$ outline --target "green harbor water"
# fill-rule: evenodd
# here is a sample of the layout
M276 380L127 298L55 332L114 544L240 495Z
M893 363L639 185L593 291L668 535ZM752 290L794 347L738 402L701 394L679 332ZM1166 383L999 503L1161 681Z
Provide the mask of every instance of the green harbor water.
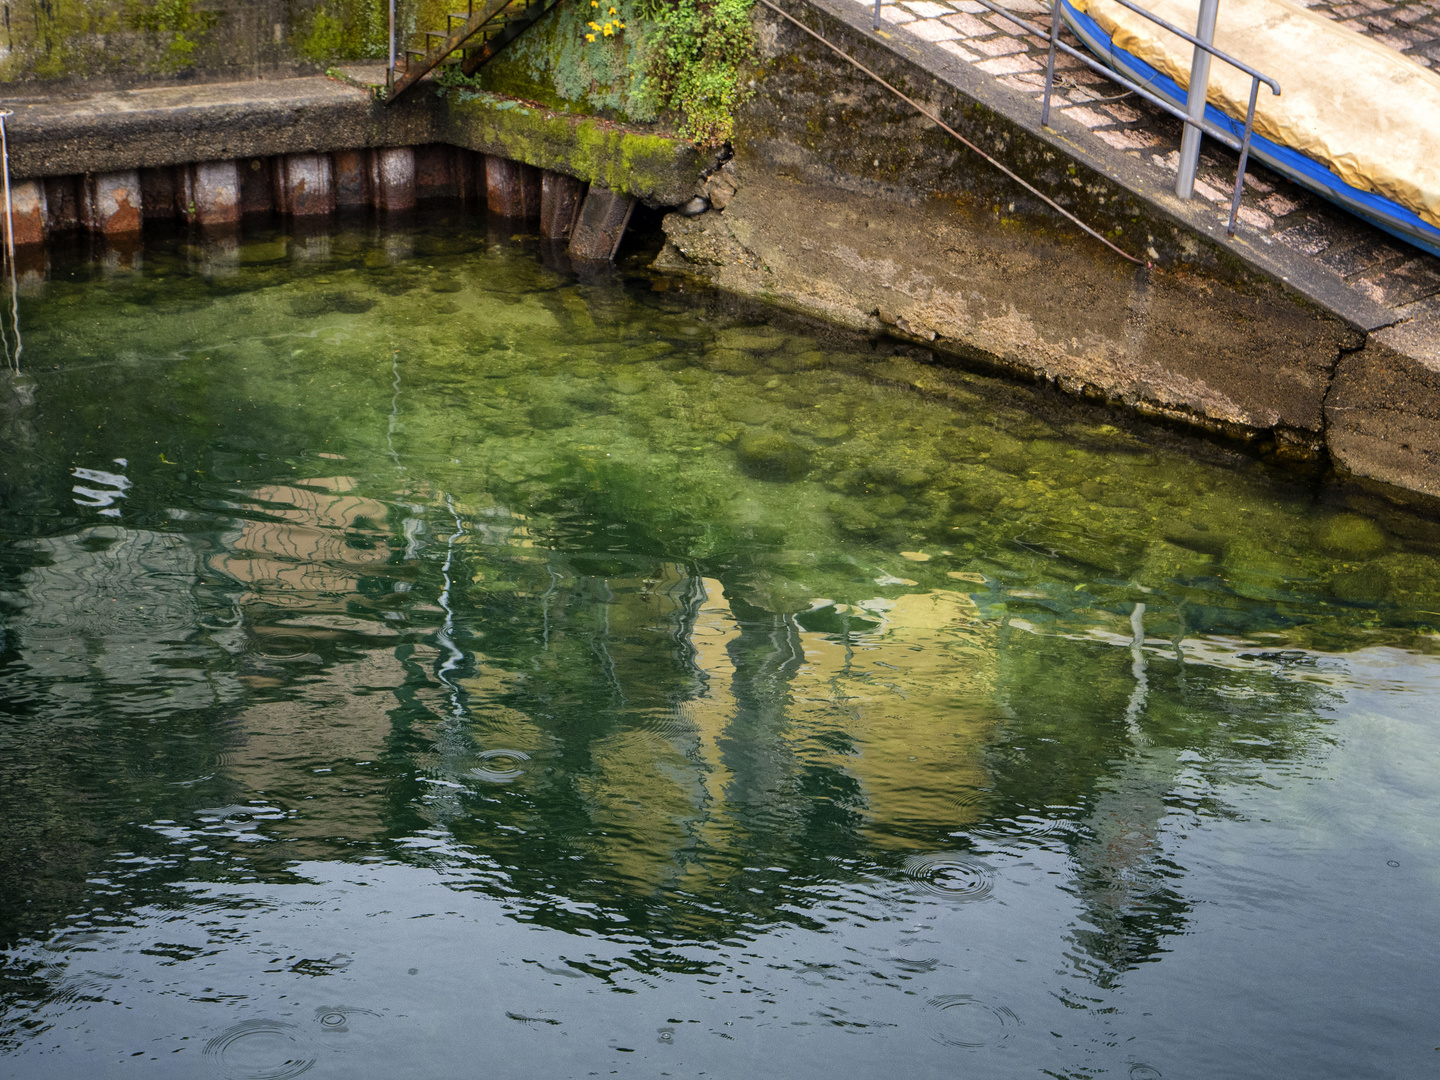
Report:
M1049 393L942 366L901 346L804 326L630 270L579 275L509 229L435 215L427 226L315 236L156 237L137 253L64 254L21 295L22 371L0 382L0 1072L9 1077L712 1077L1413 1078L1439 1069L1440 525L1358 492Z

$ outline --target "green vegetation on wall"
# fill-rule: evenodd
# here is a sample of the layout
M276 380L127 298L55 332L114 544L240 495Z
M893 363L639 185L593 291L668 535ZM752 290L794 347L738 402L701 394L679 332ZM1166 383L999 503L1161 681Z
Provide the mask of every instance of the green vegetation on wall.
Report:
M388 0L324 0L308 13L308 22L297 32L296 47L300 54L319 63L385 56L388 50Z
M486 89L530 97L550 105L640 122L672 122L680 135L706 146L717 146L730 139L734 110L746 94L744 71L754 54L750 14L753 0L572 0L559 6L480 71L475 82Z
M717 146L729 140L733 132L733 112L747 94L741 72L754 55L750 13L754 0L642 0L644 21L651 27L656 46L649 63L652 91L665 107L684 116L683 133L703 146Z
M180 76L252 78L262 70L320 70L336 61L384 56L387 48L387 0L231 0L219 4L214 0L5 0L0 33L0 82L60 79L128 84ZM414 0L402 0L402 9L409 10Z
M216 13L196 11L192 0L154 0L150 4L139 0L128 0L124 19L131 28L169 37L163 59L157 61L162 70L178 71L190 65L197 46L196 36L208 32L219 18Z

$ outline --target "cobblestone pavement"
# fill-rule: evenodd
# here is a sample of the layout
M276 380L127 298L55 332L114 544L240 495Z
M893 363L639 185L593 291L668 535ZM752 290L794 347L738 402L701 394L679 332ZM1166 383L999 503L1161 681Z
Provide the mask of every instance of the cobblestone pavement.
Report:
M1410 317L1426 306L1440 308L1440 260L1396 239L1253 162L1248 169L1238 226L1265 243L1280 243L1314 259L1319 266L1400 317ZM884 0L881 12L887 31L908 33L932 43L1038 102L1042 100L1047 49L1041 39L973 0ZM1104 101L1125 94L1124 88L1061 53L1052 103L1091 131L1094 137L1174 177L1182 128L1179 121L1132 94L1118 101ZM1440 0L1412 0L1398 5L1379 0L1345 3L1297 1L1405 54L1425 66L1440 68ZM1213 204L1221 221L1227 219L1238 157L1228 148L1206 141L1195 188L1196 196ZM995 0L1039 28L1048 30L1050 6L1042 0ZM1083 52L1080 42L1064 29L1061 39ZM873 11L873 0L854 0L858 5Z

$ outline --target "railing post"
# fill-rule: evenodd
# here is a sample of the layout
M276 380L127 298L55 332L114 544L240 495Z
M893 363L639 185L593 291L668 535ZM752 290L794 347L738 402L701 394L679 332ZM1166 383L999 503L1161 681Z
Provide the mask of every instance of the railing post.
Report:
M1051 23L1045 85L1041 119L1042 126L1049 127L1049 117L1054 80L1056 57L1056 49L1061 23L1060 5L1064 0L1052 0Z
M395 41L395 0L389 0L388 41L388 49L389 69L391 73L391 81L393 84L393 74L396 64Z
M1178 172L1175 190L1178 197L1188 199L1193 195L1194 185L1202 135L1200 128L1188 122L1184 127L1179 157ZM1207 100L1211 53L1198 45L1194 48L1188 92L1187 107L1188 116L1195 121L1203 120ZM1200 0L1196 38L1213 47L1219 0Z
M881 8L882 0L875 0L873 15L872 29L878 31L880 26L881 18Z

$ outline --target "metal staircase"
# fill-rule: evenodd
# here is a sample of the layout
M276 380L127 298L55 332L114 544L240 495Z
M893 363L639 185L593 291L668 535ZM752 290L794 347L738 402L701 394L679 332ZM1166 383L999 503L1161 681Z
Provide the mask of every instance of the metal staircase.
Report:
M397 64L388 71L386 103L392 103L432 71L445 64L459 64L464 74L470 75L553 7L559 0L471 0L467 11L447 14L446 31L430 30L417 35L424 44L424 49L406 49Z

